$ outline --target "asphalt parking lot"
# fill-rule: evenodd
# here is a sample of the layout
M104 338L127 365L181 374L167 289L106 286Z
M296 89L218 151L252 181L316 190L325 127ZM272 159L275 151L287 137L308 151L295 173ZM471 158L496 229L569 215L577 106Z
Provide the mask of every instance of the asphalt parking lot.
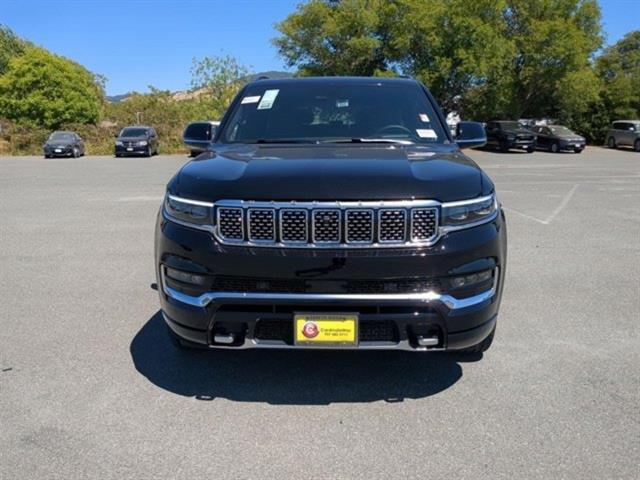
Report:
M640 153L591 148L580 154L470 152L471 156L494 178L508 217L509 263L496 341L483 358L389 352L285 352L261 351L185 353L176 350L167 338L158 309L152 254L155 216L168 178L187 160L185 156L121 159L106 157L46 160L34 157L0 158L0 327L0 478L423 478L639 478L640 443Z

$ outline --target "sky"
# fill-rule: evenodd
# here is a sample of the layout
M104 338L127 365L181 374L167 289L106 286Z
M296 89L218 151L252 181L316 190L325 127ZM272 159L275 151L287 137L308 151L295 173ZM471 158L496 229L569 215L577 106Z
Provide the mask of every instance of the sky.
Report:
M214 55L231 54L254 72L288 69L269 40L278 35L273 25L294 11L299 0L0 0L0 23L9 27L18 35L55 53L77 61L92 71L107 77L106 91L109 96L133 91L147 91L147 85L174 91L189 89L191 59ZM614 43L629 31L640 28L640 0L600 0L607 44Z

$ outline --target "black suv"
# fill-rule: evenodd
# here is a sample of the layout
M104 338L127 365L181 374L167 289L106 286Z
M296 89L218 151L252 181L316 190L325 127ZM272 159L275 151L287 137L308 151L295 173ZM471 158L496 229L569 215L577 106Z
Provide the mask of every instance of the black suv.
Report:
M155 239L155 259L162 312L174 340L182 347L251 348L319 348L484 351L491 345L495 329L506 267L506 223L491 179L459 149L485 144L483 125L461 121L454 140L433 97L423 85L408 79L354 78L325 78L259 80L244 87L230 106L208 151L184 165L168 183L166 195L158 216Z
M147 126L132 126L123 128L116 138L115 145L115 157L137 155L151 156L158 153L158 137L154 128Z
M507 152L511 149L521 149L531 154L536 148L536 137L531 131L524 128L516 121L492 121L487 123L486 129L487 145L498 149L503 152Z

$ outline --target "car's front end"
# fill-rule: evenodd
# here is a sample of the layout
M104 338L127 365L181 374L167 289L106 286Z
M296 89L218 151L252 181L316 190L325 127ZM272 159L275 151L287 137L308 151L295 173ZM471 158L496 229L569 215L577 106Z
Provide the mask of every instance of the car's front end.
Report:
M167 185L167 193L158 216L155 239L155 260L162 313L173 335L183 344L211 348L318 348L432 350L463 350L489 344L495 329L506 269L506 223L491 180L450 141L436 144L381 139L346 142L332 138L326 143L318 141L274 141L217 142L210 151L184 166ZM425 128L417 134L447 139L440 112L417 113L419 123L431 116L429 133ZM357 105L357 91L347 89L331 102L331 108L344 108L348 101ZM295 83L278 85L283 104L287 103L287 89L299 86ZM265 99L275 87L269 83L255 87ZM244 99L259 96L251 90L239 94ZM290 97L291 104L300 105L295 91ZM319 89L312 81L302 85Z
M43 148L43 152L45 157L66 157L73 156L73 143L59 142L54 141L45 143Z
M148 154L149 150L149 140L145 137L118 137L115 142L114 152L116 156L139 156Z
M535 135L527 131L504 131L502 138L502 148L506 150L512 150L510 149L530 151L529 152L534 150L536 146L536 140Z

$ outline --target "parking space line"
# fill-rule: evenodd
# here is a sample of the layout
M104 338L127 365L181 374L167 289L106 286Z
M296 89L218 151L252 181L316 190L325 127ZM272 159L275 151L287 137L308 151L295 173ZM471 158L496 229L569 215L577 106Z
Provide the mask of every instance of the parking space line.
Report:
M554 210L547 218L543 220L538 218L521 212L516 210L509 207L502 207L508 211L537 222L544 225L549 225L562 210L567 206L579 185L580 184L574 184L570 191L565 195L560 203Z

